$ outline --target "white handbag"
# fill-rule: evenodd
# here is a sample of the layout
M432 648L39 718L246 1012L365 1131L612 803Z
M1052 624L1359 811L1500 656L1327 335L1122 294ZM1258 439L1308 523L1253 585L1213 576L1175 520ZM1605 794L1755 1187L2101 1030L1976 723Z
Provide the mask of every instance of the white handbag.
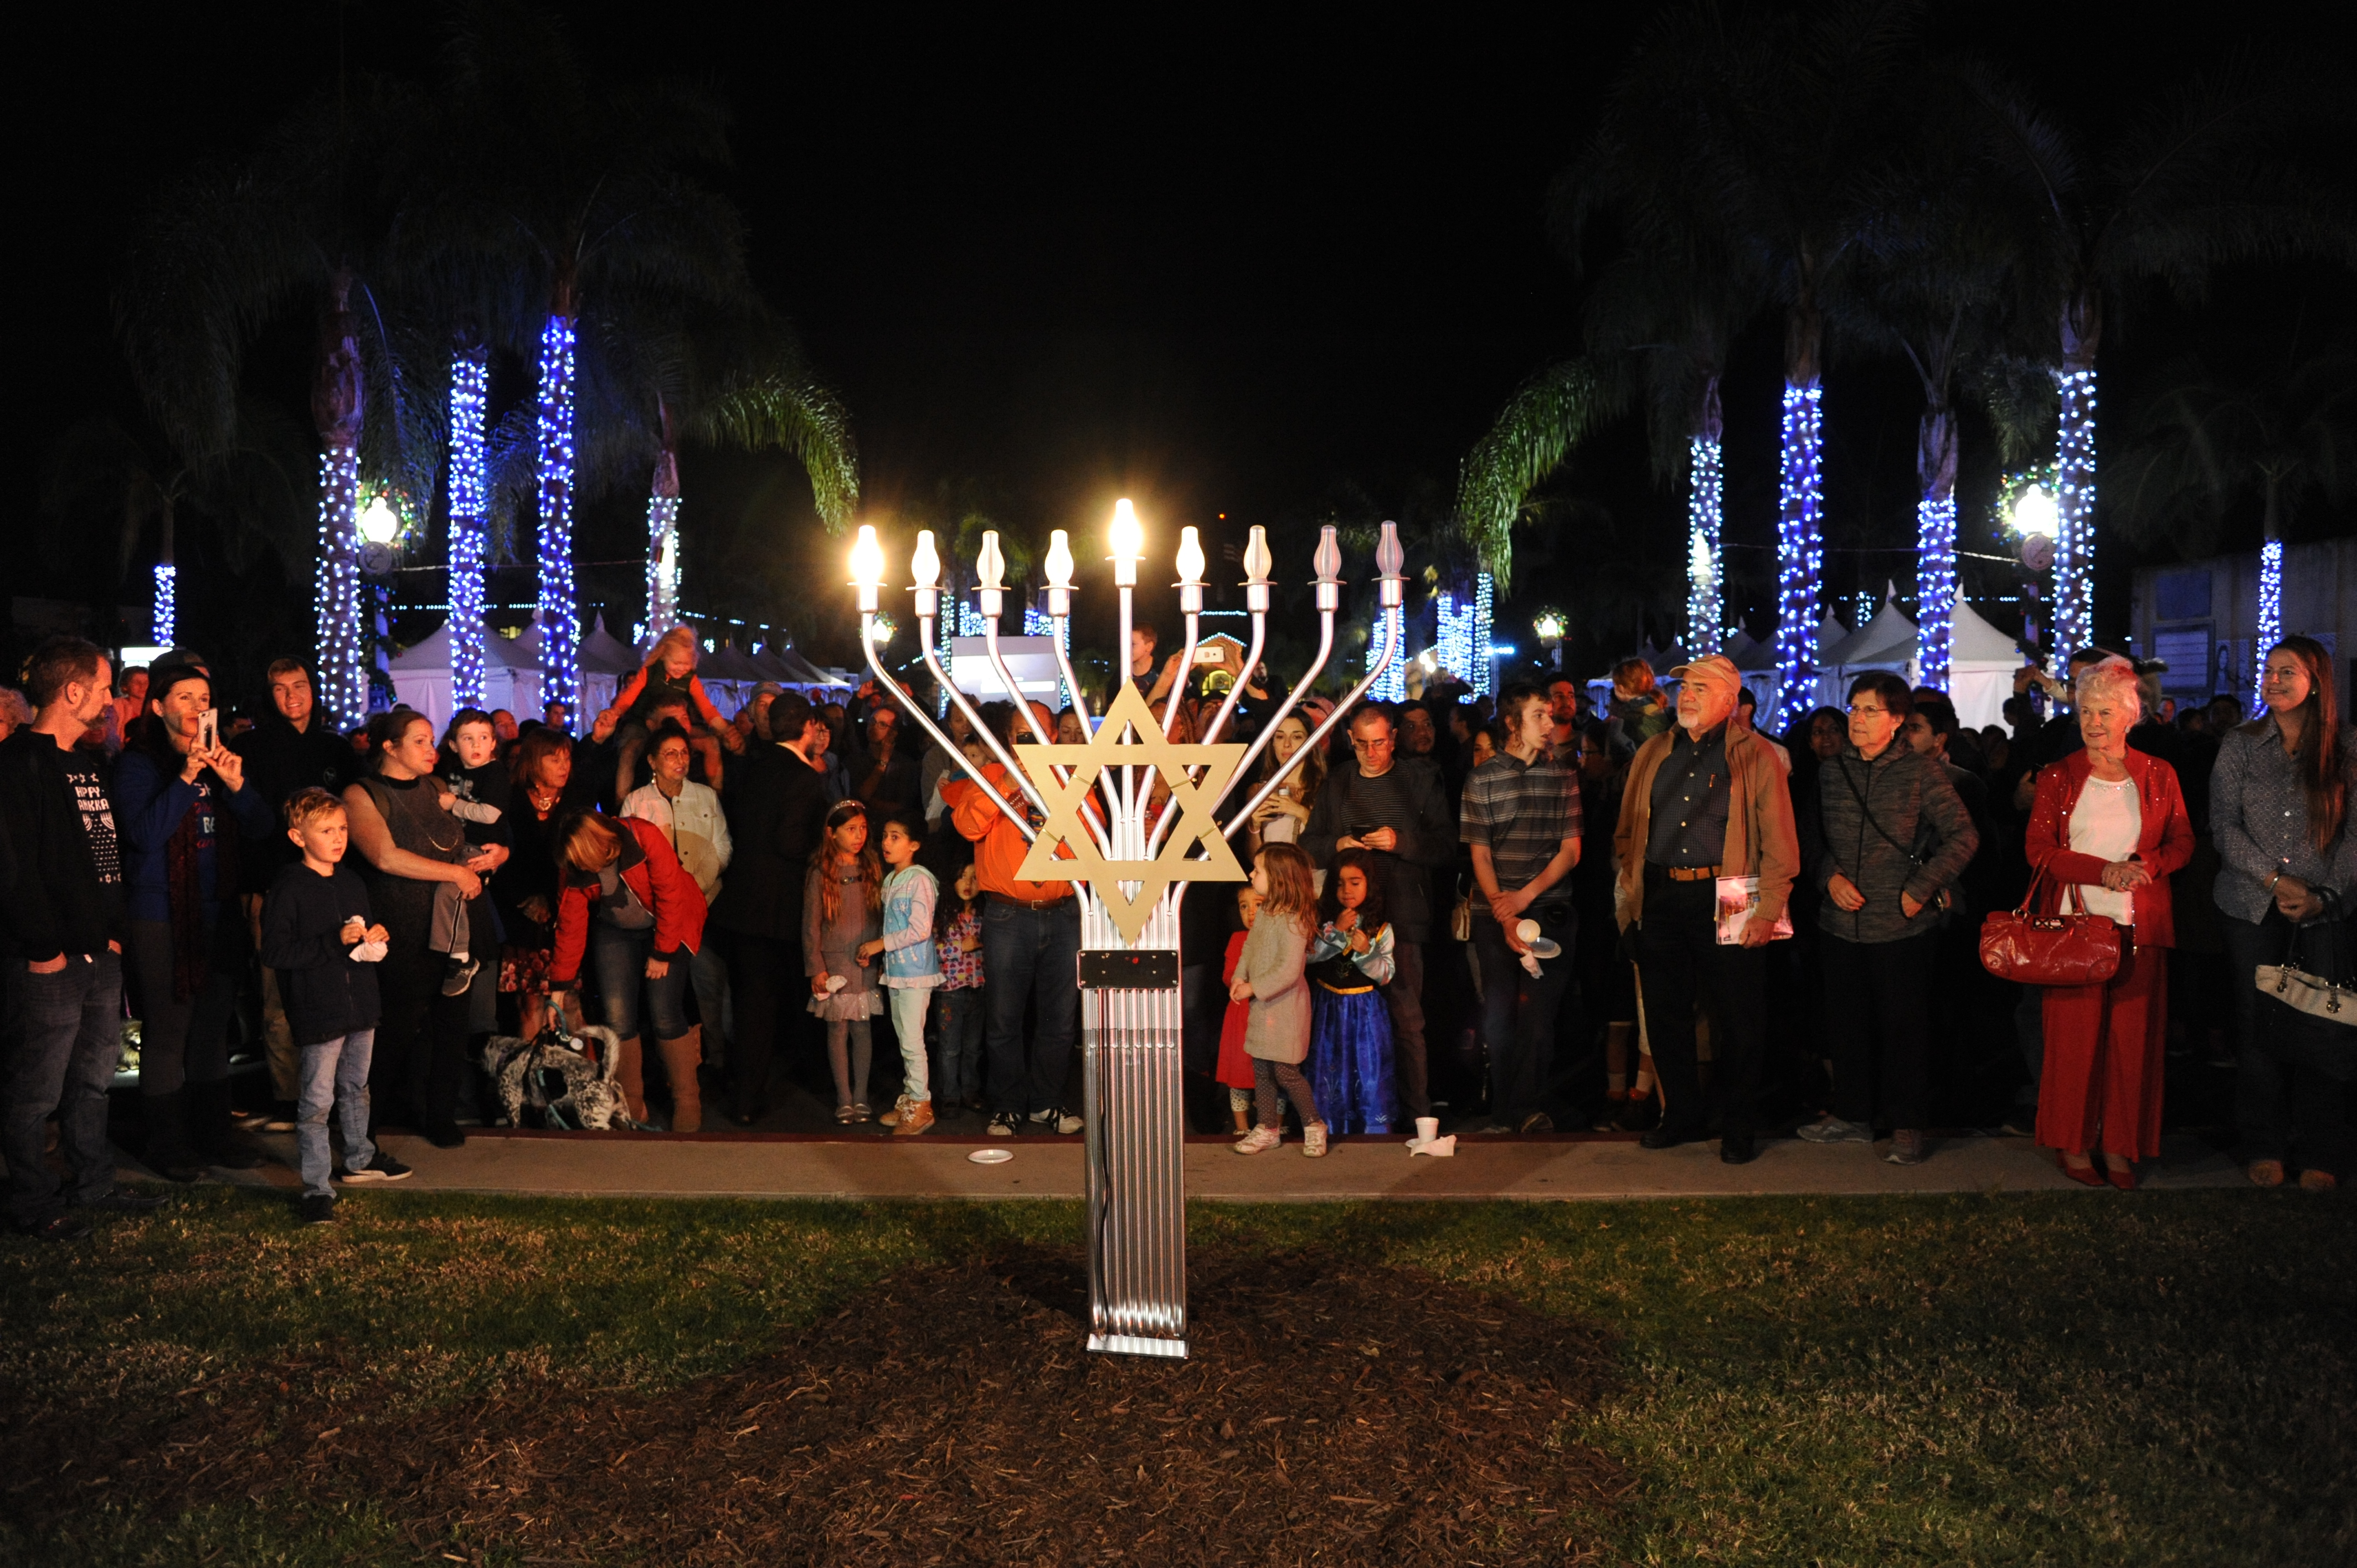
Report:
M2324 1022L2357 1027L2357 991L2340 986L2336 982L2308 972L2298 967L2298 929L2295 928L2292 942L2283 965L2262 964L2256 967L2255 983L2260 993L2271 996L2299 1012Z

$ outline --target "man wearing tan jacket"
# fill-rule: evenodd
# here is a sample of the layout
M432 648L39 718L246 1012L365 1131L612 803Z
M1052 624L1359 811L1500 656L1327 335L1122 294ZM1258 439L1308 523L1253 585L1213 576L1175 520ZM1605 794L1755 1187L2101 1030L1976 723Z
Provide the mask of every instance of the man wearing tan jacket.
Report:
M1786 778L1766 743L1748 726L1730 725L1741 682L1732 660L1715 655L1678 667L1677 727L1645 741L1632 760L1615 836L1617 915L1623 929L1635 926L1649 1038L1663 1093L1663 1122L1641 1141L1647 1149L1667 1148L1706 1136L1709 1118L1700 1082L1691 1000L1705 997L1712 1008L1722 1160L1738 1165L1755 1157L1755 1102L1764 1052L1765 945L1785 908L1799 865L1794 821ZM1758 876L1760 898L1735 946L1717 940L1717 878Z

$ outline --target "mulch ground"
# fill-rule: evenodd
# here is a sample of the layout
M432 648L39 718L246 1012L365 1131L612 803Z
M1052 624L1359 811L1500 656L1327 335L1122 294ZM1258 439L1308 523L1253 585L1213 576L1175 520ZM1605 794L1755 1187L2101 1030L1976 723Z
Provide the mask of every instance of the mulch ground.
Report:
M1190 1359L1182 1362L1087 1355L1079 1256L1028 1251L964 1267L919 1267L888 1281L742 1368L662 1395L597 1396L571 1388L519 1386L401 1418L377 1419L365 1399L329 1404L304 1391L336 1379L318 1362L250 1369L202 1385L220 1402L92 1428L90 1410L6 1423L0 1465L19 1478L5 1505L36 1527L106 1501L170 1515L192 1504L374 1504L430 1559L498 1545L531 1563L980 1564L1109 1563L1491 1564L1595 1561L1605 1513L1635 1482L1601 1453L1558 1440L1559 1423L1594 1404L1614 1377L1606 1335L1423 1275L1323 1255L1197 1260L1190 1283Z

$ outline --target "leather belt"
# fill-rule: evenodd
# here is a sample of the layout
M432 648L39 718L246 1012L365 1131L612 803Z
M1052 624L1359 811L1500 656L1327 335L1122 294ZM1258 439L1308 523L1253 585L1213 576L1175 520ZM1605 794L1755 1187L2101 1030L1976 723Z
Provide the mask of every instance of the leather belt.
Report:
M991 902L1035 911L1055 908L1071 900L1073 896L1070 893L1054 898L1041 899L1021 899L993 892L986 892L986 897Z
M1680 866L1656 866L1670 881L1686 883L1716 879L1722 875L1721 866L1714 865L1689 867Z

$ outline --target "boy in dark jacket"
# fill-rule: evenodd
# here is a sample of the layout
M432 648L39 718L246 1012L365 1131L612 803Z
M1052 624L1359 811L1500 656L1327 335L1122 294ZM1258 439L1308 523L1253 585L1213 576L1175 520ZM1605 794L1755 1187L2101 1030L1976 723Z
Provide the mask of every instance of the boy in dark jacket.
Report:
M380 1006L374 962L383 958L386 929L371 922L365 883L340 865L349 843L344 804L323 789L307 788L294 795L284 809L288 837L301 851L301 861L280 871L264 899L262 916L262 960L279 974L290 1028L298 1047L296 1131L304 1223L324 1223L335 1218L328 1122L331 1105L339 1114L344 1134L346 1183L401 1179L410 1168L373 1145L367 1133L370 1117L369 1072Z

